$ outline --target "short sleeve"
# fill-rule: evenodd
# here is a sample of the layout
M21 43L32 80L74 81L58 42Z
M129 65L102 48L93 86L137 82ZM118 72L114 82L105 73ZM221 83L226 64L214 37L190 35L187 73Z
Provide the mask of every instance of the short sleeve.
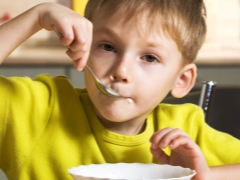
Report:
M51 78L47 75L38 77L34 80L26 77L15 77L7 78L0 75L0 166L5 172L9 174L13 173L17 169L16 164L21 165L26 159L30 153L36 142L40 136L46 125L50 115L51 115L52 103L54 95L53 91L54 87Z
M240 140L226 133L218 131L210 126L205 122L203 113L200 108L200 110L196 112L195 117L193 130L194 128L196 131L195 142L199 145L201 149L204 154L207 161L210 166L214 166L218 165L229 164L240 163Z

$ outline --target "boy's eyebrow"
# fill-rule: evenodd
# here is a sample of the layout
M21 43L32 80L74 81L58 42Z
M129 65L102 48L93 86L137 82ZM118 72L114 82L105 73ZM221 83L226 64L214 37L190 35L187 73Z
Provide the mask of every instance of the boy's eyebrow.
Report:
M102 27L93 31L95 32L93 33L106 33L116 37L118 37L117 33L116 33L110 28L106 27Z
M152 42L148 42L147 45L147 46L152 47L160 47L158 46L165 47L163 45L159 45L158 43L158 45L155 43L151 41Z

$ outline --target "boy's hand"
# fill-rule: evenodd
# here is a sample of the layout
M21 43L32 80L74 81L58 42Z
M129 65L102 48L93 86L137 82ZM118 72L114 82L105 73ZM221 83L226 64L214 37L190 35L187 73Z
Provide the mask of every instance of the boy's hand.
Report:
M45 29L50 31L54 29L58 32L62 34L62 38L61 36L60 39L61 44L68 47L67 54L73 61L76 69L79 71L82 71L88 59L90 51L92 39L92 26L91 22L86 19L65 6L53 3L47 3L39 5L40 12L39 21L41 26Z
M150 140L152 144L151 149L151 151L154 157L163 164L167 164L175 166L180 166L189 168L194 170L198 173L192 178L196 180L199 179L205 179L208 175L210 171L210 170L200 149L196 143L192 140L190 138L186 133L179 129L167 128L165 128L154 133ZM170 156L167 155L162 149L167 148L165 147L169 147L172 151Z

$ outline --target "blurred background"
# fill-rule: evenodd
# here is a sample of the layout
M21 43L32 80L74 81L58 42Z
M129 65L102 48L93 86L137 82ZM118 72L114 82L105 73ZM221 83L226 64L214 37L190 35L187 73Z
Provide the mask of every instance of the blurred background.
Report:
M217 82L211 106L209 121L209 125L221 131L229 133L240 139L240 0L205 0L207 8L207 17L208 31L206 41L201 49L195 62L198 68L198 76L196 84L193 91L199 90L203 81L210 80ZM73 67L71 60L65 54L66 49L59 44L58 39L55 33L41 30L25 42L12 53L0 67L0 74L6 76L28 76L32 78L39 74L46 73L53 75L63 74L68 76L74 86L79 87L84 87L83 73L77 72ZM37 4L44 2L57 2L75 10L82 15L87 0L0 0L0 24L4 23L26 10ZM6 180L6 178L0 169L0 180Z

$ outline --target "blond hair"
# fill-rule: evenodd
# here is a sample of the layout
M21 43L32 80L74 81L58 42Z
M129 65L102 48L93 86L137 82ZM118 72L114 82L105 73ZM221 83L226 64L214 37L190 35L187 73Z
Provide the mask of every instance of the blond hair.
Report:
M185 63L190 63L196 58L197 54L203 43L205 39L206 33L206 21L205 23L206 11L205 6L203 0L89 0L85 10L85 17L91 21L95 18L100 10L104 9L104 17L115 17L116 13L118 16L116 17L129 21L134 19L135 21L145 13L147 12L148 19L147 22L151 28L153 27L160 26L166 32L167 32L176 43L180 52L182 53L182 57Z

